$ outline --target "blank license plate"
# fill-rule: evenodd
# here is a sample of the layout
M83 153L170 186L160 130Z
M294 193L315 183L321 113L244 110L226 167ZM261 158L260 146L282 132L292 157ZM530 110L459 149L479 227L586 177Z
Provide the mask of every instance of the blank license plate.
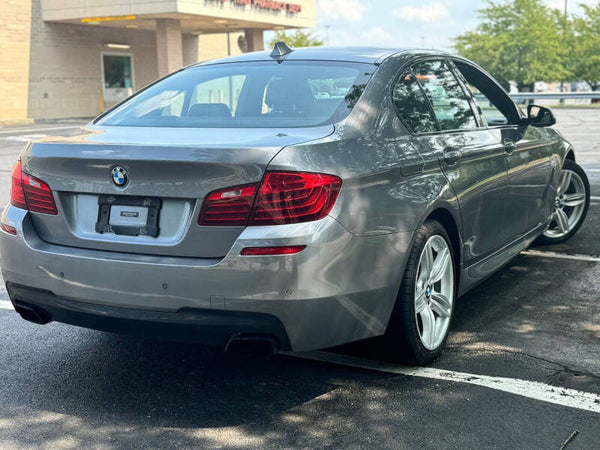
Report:
M148 212L148 208L139 206L117 205L111 205L110 211L109 224L119 226L142 227L147 224Z

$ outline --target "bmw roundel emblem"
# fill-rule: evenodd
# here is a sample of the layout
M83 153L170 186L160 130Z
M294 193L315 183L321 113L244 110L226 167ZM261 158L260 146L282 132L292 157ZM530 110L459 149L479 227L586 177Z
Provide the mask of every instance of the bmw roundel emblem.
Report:
M111 174L113 183L118 187L123 187L127 184L128 180L128 174L125 168L124 168L120 166L115 166L112 170Z

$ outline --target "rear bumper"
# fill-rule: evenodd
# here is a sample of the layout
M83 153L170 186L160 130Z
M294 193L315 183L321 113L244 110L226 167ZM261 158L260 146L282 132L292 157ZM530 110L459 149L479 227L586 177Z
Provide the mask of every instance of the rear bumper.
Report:
M163 323L162 317L173 326L166 327L167 338L179 340L180 333L189 337L192 331L173 331L185 316L183 327L198 332L197 342L222 344L221 331L215 330L200 333L199 328L211 329L206 317L215 318L223 325L230 320L230 333L243 332L236 312L270 316L282 325L284 332L277 331L277 336L285 336L291 350L300 351L324 348L374 336L384 333L395 301L410 239L411 233L385 234L362 238L355 237L330 216L318 222L268 227L249 227L243 232L223 259L180 258L121 253L60 246L42 241L37 234L26 211L10 206L2 214L2 221L16 228L16 237L0 231L1 268L4 279L13 289L27 287L21 294L31 302L42 302L54 309L53 320L100 329L100 320L91 320L89 316L118 319L109 326L128 332L136 332L120 321L123 313L139 328L140 322ZM275 256L239 256L245 246L307 245L303 251L295 255ZM271 333L272 321L261 318L250 327L252 333ZM84 307L85 316L72 315ZM35 294L31 299L33 290L45 291L46 295ZM152 327L141 326L150 332Z
M257 313L195 309L183 309L175 313L137 310L92 304L58 297L51 292L7 283L7 289L13 305L18 312L36 312L43 321L38 323L55 321L98 330L185 342L199 343L224 347L232 336L262 336L276 339L278 350L291 350L290 343L282 323L275 317L267 314Z

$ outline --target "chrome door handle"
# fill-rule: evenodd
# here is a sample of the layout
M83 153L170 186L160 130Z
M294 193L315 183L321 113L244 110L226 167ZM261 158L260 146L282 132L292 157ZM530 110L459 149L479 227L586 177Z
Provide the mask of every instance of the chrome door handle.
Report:
M504 148L506 153L510 155L511 154L513 153L516 148L516 144L514 142L510 141L506 141L505 143L504 141Z
M462 152L457 148L452 146L446 146L448 147L444 148L443 154L445 162L449 165L453 165L457 163L461 159L462 155Z

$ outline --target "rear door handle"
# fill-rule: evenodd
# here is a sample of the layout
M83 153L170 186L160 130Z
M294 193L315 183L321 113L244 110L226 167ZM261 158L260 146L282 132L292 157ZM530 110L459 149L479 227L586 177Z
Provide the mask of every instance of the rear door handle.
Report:
M510 155L511 154L513 153L516 148L516 144L514 142L510 141L506 141L505 143L504 141L504 148L506 153Z
M448 146L444 148L443 153L444 158L445 162L449 165L453 165L457 163L461 159L462 155L462 152L457 148L452 146Z

